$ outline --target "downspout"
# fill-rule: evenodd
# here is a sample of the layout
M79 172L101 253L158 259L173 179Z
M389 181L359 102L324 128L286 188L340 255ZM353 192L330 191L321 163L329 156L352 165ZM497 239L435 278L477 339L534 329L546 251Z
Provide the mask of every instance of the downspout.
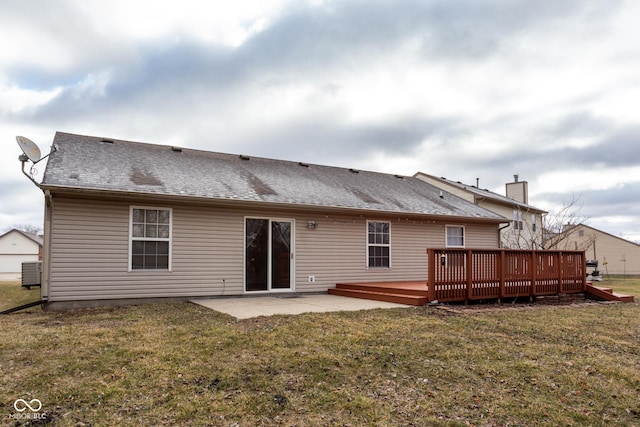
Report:
M49 190L43 190L45 199L45 210L44 214L45 218L43 238L43 249L41 277L41 303L48 301L49 293L51 238L51 220L53 201ZM52 144L49 154L41 157L39 148L30 140L20 136L15 137L23 152L18 158L22 165L22 173L37 187L42 190L41 185L34 179L35 171L35 165L45 159L58 150L57 144ZM29 173L25 172L26 161L31 161L33 164ZM15 308L20 309L29 305Z
M43 259L41 285L41 299L44 301L48 301L49 297L50 283L51 248L51 240L52 230L51 230L53 206L53 199L49 190L44 190L45 205L44 220Z
M502 249L502 245L501 234L502 230L503 230L507 228L511 225L511 222L507 223L505 225L498 228L499 247L501 249Z
M548 250L546 239L546 235L547 231L545 224L546 220L546 216L548 215L548 212L545 212L540 215L541 219L541 227L540 231L541 235L540 242L540 249L544 250Z

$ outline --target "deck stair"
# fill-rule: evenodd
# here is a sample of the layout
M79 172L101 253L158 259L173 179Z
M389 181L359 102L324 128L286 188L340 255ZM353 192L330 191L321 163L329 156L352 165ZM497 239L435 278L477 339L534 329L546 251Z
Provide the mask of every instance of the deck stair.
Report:
M424 305L428 302L426 282L391 282L377 283L338 283L335 288L327 290L329 294L343 296L366 299L390 302L408 305L419 306Z
M627 302L627 303L634 302L634 296L614 292L611 288L602 287L587 283L586 288L586 292L591 296L597 299L608 301L612 301Z

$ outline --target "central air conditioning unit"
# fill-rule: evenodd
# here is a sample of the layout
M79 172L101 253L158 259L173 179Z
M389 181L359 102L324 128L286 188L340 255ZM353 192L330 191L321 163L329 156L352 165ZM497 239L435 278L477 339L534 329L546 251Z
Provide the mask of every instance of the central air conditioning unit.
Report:
M41 286L42 268L42 262L38 261L39 262L22 262L22 287L29 289L33 286Z

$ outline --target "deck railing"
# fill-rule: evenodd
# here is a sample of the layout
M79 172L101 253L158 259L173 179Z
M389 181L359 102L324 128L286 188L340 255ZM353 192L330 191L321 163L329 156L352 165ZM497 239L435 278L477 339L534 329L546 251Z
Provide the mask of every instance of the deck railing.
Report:
M586 287L585 251L548 251L489 249L427 249L428 263L428 300L443 302L509 298L584 292Z

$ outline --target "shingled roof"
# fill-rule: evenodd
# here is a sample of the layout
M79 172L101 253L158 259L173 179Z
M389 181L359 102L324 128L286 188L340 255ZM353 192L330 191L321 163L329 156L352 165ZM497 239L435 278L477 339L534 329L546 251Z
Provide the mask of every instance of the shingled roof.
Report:
M481 189L475 186L466 184L459 181L454 181L443 177L439 177L421 172L416 173L413 177L423 176L436 181L440 181L444 183L472 194L476 197L485 199L489 199L497 203L503 204L503 205L516 207L528 212L535 212L543 214L548 212L525 203L513 199L491 191L487 189Z
M318 207L417 215L465 218L494 222L505 222L505 218L413 177L302 163L221 153L58 132L53 140L58 149L49 158L41 185L42 189L81 191L194 198L232 203L237 201L297 207Z

